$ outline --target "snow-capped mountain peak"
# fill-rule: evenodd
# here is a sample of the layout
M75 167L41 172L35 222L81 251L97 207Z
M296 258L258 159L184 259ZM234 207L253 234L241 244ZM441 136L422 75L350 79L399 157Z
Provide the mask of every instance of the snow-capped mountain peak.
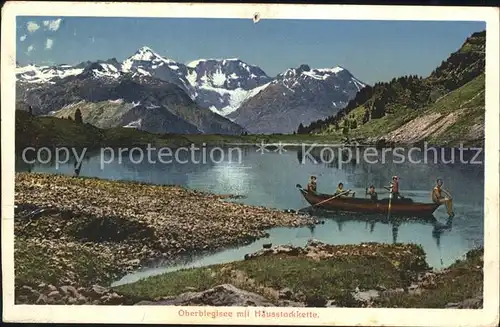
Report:
M122 74L119 66L108 63L102 62L95 62L87 66L82 73L82 74L93 77L98 78L113 78L111 79L118 78Z
M158 67L166 64L172 66L171 68L175 69L178 68L177 63L170 59L163 57L147 46L143 46L136 51L132 56L123 61L120 69L124 72L128 72L132 71L141 73L141 68L144 72L148 72L150 76L152 74L147 70L159 68Z
M132 56L128 58L134 60L147 61L151 61L159 59L164 59L163 57L158 54L150 48L146 46L143 46L137 50L133 56Z
M296 68L290 68L277 75L272 84L279 84L284 86L292 92L297 88L302 88L306 85L309 85L309 87L316 88L318 83L326 82L337 88L341 85L347 82L352 84L358 91L366 86L366 85L357 79L347 70L341 66L337 66L330 68L321 68L311 69L309 65L303 64Z

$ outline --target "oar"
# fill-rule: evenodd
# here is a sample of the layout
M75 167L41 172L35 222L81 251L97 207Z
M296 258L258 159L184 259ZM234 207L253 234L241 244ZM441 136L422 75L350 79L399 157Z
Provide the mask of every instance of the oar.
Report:
M450 192L442 188L441 190L442 190L449 199L451 202L453 198ZM454 212L453 207L452 205L452 215L449 216L454 216Z
M392 187L388 187L384 186L383 188L384 188L390 192L392 195ZM405 199L405 197L400 194L402 193L399 193L399 197L402 199Z
M332 197L325 200L321 201L320 202L313 205L308 206L301 209L297 210L297 212L319 205L329 201L342 195L347 193L351 192L351 190L347 190Z
M392 194L392 187L389 195L388 211L388 213L387 220L391 219L390 218L391 208L392 196L393 192Z

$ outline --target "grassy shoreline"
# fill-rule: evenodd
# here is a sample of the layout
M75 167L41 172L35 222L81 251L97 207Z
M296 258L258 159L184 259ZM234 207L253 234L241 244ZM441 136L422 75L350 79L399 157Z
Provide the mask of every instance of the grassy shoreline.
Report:
M475 308L482 305L481 299L483 278L482 271L482 249L469 251L464 260L459 260L447 268L434 272L425 261L425 253L420 246L412 244L394 244L364 243L357 245L340 245L334 246L311 240L304 248L288 246L279 246L252 254L244 260L198 268L185 269L147 278L130 284L118 286L115 290L144 304L197 305L230 305L231 300L224 298L224 289L228 291L227 285L234 285L244 294L240 297L249 297L245 292L250 292L254 295L247 305L270 306L359 307L415 307L426 308L465 307ZM218 297L210 299L210 295L217 289L221 293ZM226 297L237 296L239 291L233 290L233 294Z
M439 274L430 271L425 261L425 252L417 245L368 243L357 245L333 246L318 243L310 244L304 249L281 246L264 250L241 261L199 268L183 270L152 277L130 284L109 288L110 283L135 270L147 259L158 257L172 259L183 253L221 248L247 243L266 235L265 229L280 226L297 226L318 223L311 218L269 209L224 201L227 196L195 191L175 186L161 186L132 182L102 180L94 178L77 178L59 175L30 173L16 173L15 261L16 304L119 304L130 305L140 303L192 305L207 298L207 292L224 301L210 305L226 305L239 297L239 303L262 303L275 306L325 306L326 302L336 306L422 306L441 307L450 303L463 301L482 290L482 254L477 251L462 263L458 263ZM373 288L380 292L376 301L363 299L364 292ZM433 278L431 289L421 286L408 290L415 284L429 283L428 278ZM37 214L26 215L42 208Z

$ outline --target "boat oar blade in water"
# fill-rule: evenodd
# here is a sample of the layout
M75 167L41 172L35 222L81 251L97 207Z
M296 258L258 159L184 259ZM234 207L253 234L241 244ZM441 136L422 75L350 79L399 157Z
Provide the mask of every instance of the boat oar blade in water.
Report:
M302 212L307 209L312 208L316 206L320 205L338 197L345 194L347 194L352 191L350 190L348 190L341 193L335 195L329 198L312 205L299 209L296 212L298 213L302 211Z
M392 199L393 195L392 190L389 195L388 209L387 220L391 219L390 218L391 210Z

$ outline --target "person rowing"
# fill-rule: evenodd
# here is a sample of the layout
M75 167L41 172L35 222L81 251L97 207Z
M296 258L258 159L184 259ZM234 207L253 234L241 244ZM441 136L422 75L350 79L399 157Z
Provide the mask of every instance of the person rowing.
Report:
M384 188L388 190L392 193L394 199L403 199L404 197L400 195L399 190L399 180L398 176L393 176L392 179L392 181L389 186L385 187Z
M436 186L433 189L432 194L431 196L434 203L439 204L444 204L446 207L448 216L450 217L454 217L453 207L451 194L443 188L442 189L443 181L443 180L439 178L436 182Z
M343 185L344 184L340 182L336 190L335 195L342 194L340 197L347 196L350 194L352 194L353 198L355 196L355 192L353 192L349 190L348 191L344 190ZM345 193L343 194L341 193Z

